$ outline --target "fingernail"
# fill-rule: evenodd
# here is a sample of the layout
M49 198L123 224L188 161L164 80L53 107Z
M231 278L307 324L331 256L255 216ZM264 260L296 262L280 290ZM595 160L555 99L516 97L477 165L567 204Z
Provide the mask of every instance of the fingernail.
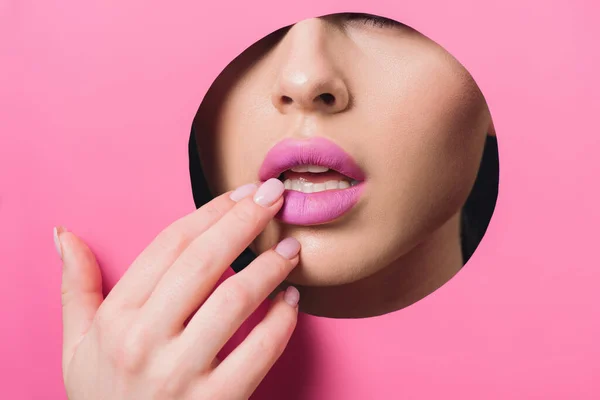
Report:
M300 296L299 292L295 287L291 286L289 286L286 290L284 294L284 299L290 306L295 307L296 307L299 301Z
M252 193L257 189L257 185L253 183L248 183L250 184L246 184L239 187L234 191L230 194L230 199L237 202L246 197Z
M61 260L62 260L62 248L60 240L59 235L66 230L64 227L60 226L58 227L54 227L53 230L53 234L55 247L58 254Z
M292 237L288 237L279 242L275 249L277 253L288 259L294 258L298 253L300 249L300 243L296 239Z
M271 178L262 184L254 196L254 201L258 204L264 207L270 206L279 199L283 193L285 189L284 184L280 180L275 178Z

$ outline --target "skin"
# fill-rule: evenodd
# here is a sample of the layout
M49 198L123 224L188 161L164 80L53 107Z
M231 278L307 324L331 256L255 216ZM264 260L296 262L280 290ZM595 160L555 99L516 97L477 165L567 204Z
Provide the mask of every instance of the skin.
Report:
M441 46L408 26L383 27L340 14L305 20L269 36L253 45L231 63L217 79L205 97L194 121L200 157L211 192L217 195L246 182L255 181L260 166L268 150L283 138L306 139L319 136L332 140L352 156L367 175L367 185L358 203L350 212L330 223L311 226L293 226L274 219L250 247L258 254L286 236L294 236L302 245L299 265L286 280L297 285L302 295L301 312L331 317L363 317L379 315L406 307L437 289L455 275L463 265L459 237L459 213L475 181L487 134L495 134L486 101L468 71ZM333 104L325 103L320 96L327 93L337 98Z
M279 195L271 184L272 203L259 205L255 200L260 191L253 190L237 203L224 194L165 228L136 259L104 300L101 273L94 255L83 241L71 232L59 228L54 240L63 262L62 291L63 336L62 370L66 392L69 400L192 399L243 399L249 397L285 348L296 325L298 309L297 298L278 295L264 318L252 331L245 340L222 361L217 358L217 354L235 331L298 263L298 248L286 254L270 249L257 258L241 273L227 279L212 292L217 282L229 265L268 223L282 206L283 185L277 181Z
M211 202L165 228L138 257L104 300L101 273L95 256L79 236L59 228L54 240L63 263L61 292L63 323L62 369L67 397L72 400L152 398L157 399L235 399L248 398L283 351L297 322L297 297L276 295L268 314L238 347L222 362L216 356L233 333L269 294L275 292L285 278L311 284L301 289L307 296L306 309L327 314L371 315L387 308L395 309L429 293L449 278L461 260L457 245L458 218L448 204L461 203L455 198L473 177L467 174L473 161L442 154L451 150L456 157L481 153L476 144L480 126L489 122L488 132L494 132L488 113L480 109L471 92L457 89L469 85L462 74L426 63L416 70L405 69L409 76L432 69L446 78L437 83L444 89L436 95L431 90L419 95L438 99L428 110L442 109L442 99L454 96L443 117L436 113L429 123L415 117L419 96L400 102L404 109L396 110L376 97L360 99L357 80L348 92L348 104L331 106L309 100L313 94L331 87L323 78L312 92L304 85L315 80L297 80L298 73L283 74L277 81L272 104L279 114L265 107L252 91L237 99L226 96L225 109L230 109L205 127L222 128L225 122L236 128L233 105L255 105L246 110L250 131L305 137L325 132L354 155L369 175L369 191L354 212L325 227L286 227L272 219L282 205L282 183L270 181L271 201L259 204L267 184L234 202L226 191ZM312 74L328 70L329 62L300 63L314 50L272 36L237 59L242 62L256 60L259 54L268 56L232 72L256 69L265 73L264 62L279 53L277 65L303 65ZM208 141L218 153L203 160L226 168L210 176L212 189L218 191L237 179L244 183L255 178L244 176L248 163L254 162L255 152L237 152L237 158L230 157L237 144L226 133ZM334 19L317 19L295 25L300 44L318 37L316 50L323 51L351 39L354 44L369 42L363 31L341 30ZM231 261L252 241L255 252L265 251L243 271L214 288ZM283 232L293 232L308 248L283 255L272 248ZM418 185L398 197L396 181L409 182L422 178L431 193L423 197ZM355 118L355 126L343 118L360 108L383 114L366 122ZM409 171L393 169L396 177L392 184L382 185L383 168L409 167L419 165ZM389 138L384 134L397 113L406 119L397 121L397 128L412 127ZM364 54L365 49L386 55L372 46L341 48L346 56ZM362 132L378 132L377 141L352 142L362 125ZM269 146L280 136L273 134L244 141ZM379 73L394 66L385 57L378 60ZM239 89L258 83L247 80L230 80ZM401 200L388 210L379 208L392 196ZM403 152L403 162L387 148L380 141ZM294 102L278 103L281 93L287 93ZM452 64L448 57L432 47L428 50ZM396 208L406 211L395 225L388 222L399 215ZM425 167L437 167L435 176L422 173ZM364 290L370 296L348 296L357 290ZM366 64L357 62L350 70L364 68ZM355 253L353 245L362 245L362 254ZM367 235L379 231L378 242ZM421 135L420 140L410 140L415 131ZM263 128L254 118L262 114ZM319 299L328 301L327 307L314 301ZM431 152L445 161L437 163ZM448 179L456 187L449 190ZM448 171L449 166L462 172ZM470 114L472 126L466 123Z

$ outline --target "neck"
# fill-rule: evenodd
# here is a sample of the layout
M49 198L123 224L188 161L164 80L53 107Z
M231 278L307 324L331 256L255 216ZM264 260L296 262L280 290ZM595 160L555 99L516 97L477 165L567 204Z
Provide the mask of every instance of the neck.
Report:
M301 295L300 310L308 314L333 318L361 318L381 315L404 308L427 296L447 282L459 271L463 264L460 237L460 213L457 214L412 250L375 274L356 282L337 286L323 287L298 287Z

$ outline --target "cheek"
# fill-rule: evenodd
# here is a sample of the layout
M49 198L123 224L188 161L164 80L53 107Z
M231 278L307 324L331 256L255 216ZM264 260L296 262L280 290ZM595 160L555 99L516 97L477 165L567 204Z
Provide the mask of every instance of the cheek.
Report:
M374 191L378 193L374 198L374 207L391 210L394 217L401 220L407 235L422 233L444 222L459 210L465 202L476 177L485 139L486 119L486 107L482 97L470 85L468 80L442 74L424 76L408 85L385 92L386 101L377 103L379 108L378 119L364 116L369 121L371 136L378 139L365 142L369 150L365 161L370 169Z
M218 165L222 179L220 187L225 190L231 189L243 184L258 180L258 172L266 154L273 144L281 139L283 134L289 127L289 118L282 118L271 102L269 94L272 81L267 77L249 71L248 78L229 92L218 117L219 124L214 132L215 136L214 156L218 161Z

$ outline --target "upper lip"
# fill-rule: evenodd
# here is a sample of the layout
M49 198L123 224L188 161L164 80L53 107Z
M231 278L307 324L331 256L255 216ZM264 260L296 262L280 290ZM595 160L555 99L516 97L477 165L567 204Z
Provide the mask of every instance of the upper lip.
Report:
M285 171L296 166L303 165L316 165L326 167L336 171L356 181L361 181L365 178L364 173L348 153L336 144L322 137L318 137L305 140L285 139L279 142L269 150L259 170L259 180L265 181L271 178L277 178Z

